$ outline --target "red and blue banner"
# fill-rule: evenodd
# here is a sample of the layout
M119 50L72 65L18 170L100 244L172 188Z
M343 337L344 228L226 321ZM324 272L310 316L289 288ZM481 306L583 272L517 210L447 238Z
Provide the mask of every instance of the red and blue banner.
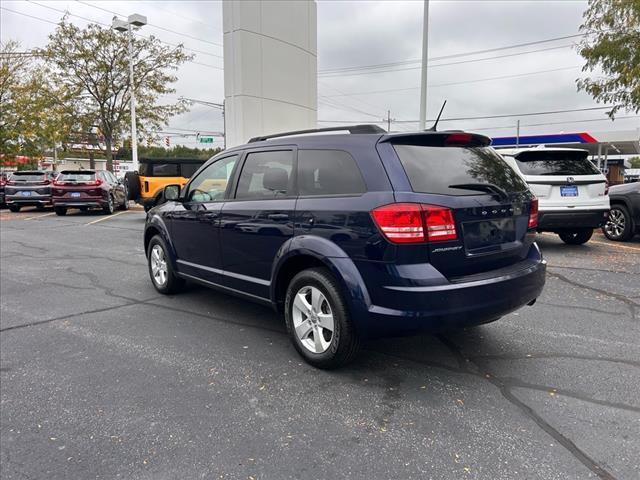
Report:
M517 145L523 146L553 144L579 143L577 144L597 143L596 139L586 132L580 133L567 133L559 134L533 135L519 136L519 142L516 136L506 137L496 137L492 138L492 146L497 147L514 147Z

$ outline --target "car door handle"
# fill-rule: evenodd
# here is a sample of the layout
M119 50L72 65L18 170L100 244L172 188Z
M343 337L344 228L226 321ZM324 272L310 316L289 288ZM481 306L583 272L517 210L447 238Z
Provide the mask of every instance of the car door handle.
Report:
M267 217L269 220L280 221L284 221L289 219L289 215L288 214L278 213L274 213L272 214L268 214Z

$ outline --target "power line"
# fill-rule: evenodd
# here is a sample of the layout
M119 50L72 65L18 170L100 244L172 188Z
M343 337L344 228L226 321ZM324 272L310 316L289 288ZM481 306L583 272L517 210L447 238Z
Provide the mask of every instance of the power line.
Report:
M568 35L541 40L493 48L460 53L428 58L429 61L433 61L445 59L455 58L499 51L516 48L541 44L565 39L581 37L590 33L576 34ZM330 69L320 70L319 73L335 73L347 71L367 69L374 69L392 66L405 65L415 63L421 63L421 59L409 60L394 62L347 67L343 67Z
M552 125L562 125L578 123L584 123L604 121L612 121L608 118L592 118L594 119L571 120L564 121L558 122L550 122L530 124L520 124L521 127L543 126ZM471 130L477 131L486 130L509 129L513 129L517 126L515 125L500 126L490 127L474 128ZM630 116L626 116L616 117L615 120L624 120L636 118L640 119L640 115L634 115Z
M563 45L561 46L549 47L541 49L531 50L526 52L522 52L496 56L452 62L434 65L430 65L429 68L433 68L447 66L462 64L479 62L489 60L511 57L523 55L572 47L574 45ZM351 72L324 74L319 74L319 76L326 78L350 76L354 76L374 74L420 69L421 65L415 67L411 67L372 71L349 73Z
M184 33L183 33L150 23L147 23L148 26L171 33L195 40L206 43L214 45L218 47L222 47L223 45L218 43L203 39ZM126 16L114 11L103 8L81 0L76 0L77 2L102 11L122 17L128 17ZM222 56L210 54L217 57L222 58Z
M601 107L592 107L573 109L558 110L552 111L532 112L509 114L483 116L463 117L453 117L440 119L440 121L478 120L487 119L534 116L576 112L611 109L611 106L605 106ZM360 123L367 122L367 120L319 120L319 122L326 123ZM420 120L400 120L395 123L418 123ZM426 121L433 121L436 119L429 119ZM371 122L374 123L384 123L382 122Z
M72 13L68 11L61 10L50 6L41 4L32 0L27 0L27 1L36 5L53 11L81 19L90 23L96 24L111 28L111 25ZM162 43L175 48L182 48L188 51L220 58L220 56L206 52L189 48L179 44L175 44L158 39ZM56 25L60 24L38 17L26 14L22 12L10 10L12 12L49 23ZM193 61L190 62L200 65L220 70L224 68ZM134 33L134 35L143 38L148 39L150 38L139 33ZM9 10L3 7L2 7L4 10Z
M515 78L567 70L572 70L581 67L579 66L573 66L569 67L565 67L553 69L530 72L521 74L507 75L470 80L437 84L429 84L428 87L440 87L451 86L497 80ZM393 89L370 91L349 93L347 94L344 93L339 95L325 95L324 98L346 97L366 95L407 91L420 89L420 87L411 87L407 88Z

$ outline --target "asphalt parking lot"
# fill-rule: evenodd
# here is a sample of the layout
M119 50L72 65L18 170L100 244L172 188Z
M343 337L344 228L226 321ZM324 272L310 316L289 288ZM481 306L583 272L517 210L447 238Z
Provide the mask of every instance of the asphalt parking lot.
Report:
M147 479L429 478L438 479L640 479L640 239L619 245L597 235L585 246L569 247L552 235L539 235L539 243L549 263L546 289L534 307L527 307L490 325L459 332L370 342L353 365L338 371L319 371L301 362L286 336L281 318L266 308L195 286L172 298L158 295L149 281L141 240L144 212L131 211L112 216L72 213L65 217L26 209L21 213L0 212L1 271L0 282L0 476L4 479L79 479L102 478Z

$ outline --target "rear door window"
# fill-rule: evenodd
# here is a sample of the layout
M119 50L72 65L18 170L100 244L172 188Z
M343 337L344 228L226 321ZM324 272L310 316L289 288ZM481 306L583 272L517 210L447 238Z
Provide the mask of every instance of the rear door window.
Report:
M298 150L298 183L299 195L304 196L339 195L350 195L361 194L366 191L365 183L353 157L348 152L337 150Z
M440 147L396 144L394 147L406 172L414 192L450 195L480 195L479 191L452 187L453 185L470 184L492 184L507 192L522 192L528 189L527 185L515 171L490 147L475 147L471 148L453 147Z
M593 175L601 173L588 159L588 153L580 151L530 151L518 154L516 158L516 162L521 172L525 175L543 175L547 176L556 175Z
M289 150L282 151L270 151L249 153L244 164L238 183L236 194L236 199L266 199L289 196L290 183L293 166L293 151Z

